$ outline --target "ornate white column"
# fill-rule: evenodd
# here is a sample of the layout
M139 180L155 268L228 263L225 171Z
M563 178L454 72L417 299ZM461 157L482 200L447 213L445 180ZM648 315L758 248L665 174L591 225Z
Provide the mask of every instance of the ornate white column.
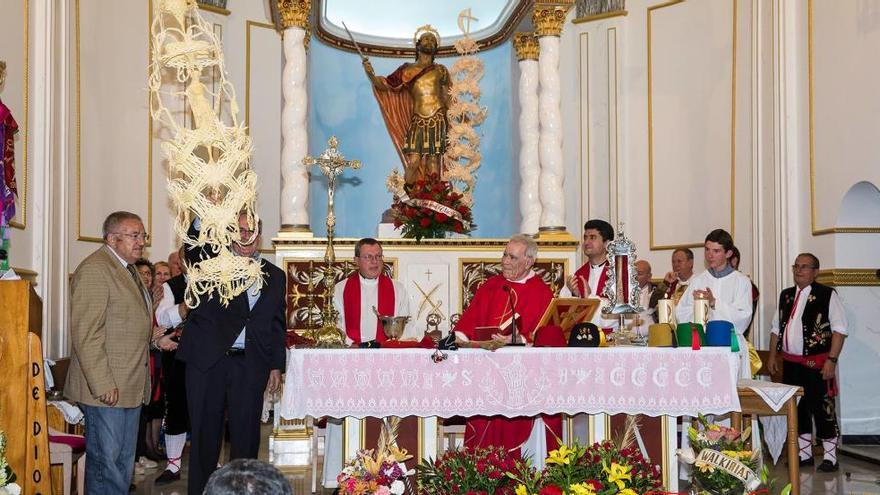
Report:
M543 233L565 233L565 221L564 194L563 188L564 178L562 147L561 90L559 70L560 37L567 13L573 5L573 1L537 2L534 7L533 20L540 47L539 72L540 83L539 100L540 129L539 144L539 153L541 169L539 188L542 207L539 230Z
M539 51L538 41L533 32L522 32L515 35L513 42L520 68L519 91L519 98L521 110L519 118L520 151L519 156L519 169L521 182L519 197L519 207L522 218L519 232L533 234L538 233L542 208L539 192L539 182L541 171L539 156L539 134L538 87L539 69L538 65Z
M311 0L277 0L283 28L283 51L285 58L285 64L282 75L282 90L284 101L281 117L282 138L281 169L282 182L280 211L281 229L279 237L300 236L311 236L308 204L309 182L309 172L302 162L308 151L308 137L306 119L308 105L307 94L307 63L305 43L309 34L308 19L311 7Z

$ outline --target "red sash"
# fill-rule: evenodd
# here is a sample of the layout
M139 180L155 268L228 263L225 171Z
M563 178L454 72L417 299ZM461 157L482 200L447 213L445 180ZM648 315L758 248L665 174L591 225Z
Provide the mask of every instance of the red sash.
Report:
M582 295L586 293L587 283L588 285L591 268L592 267L588 259L585 264L575 272L576 278L576 283ZM601 267L602 271L597 284L597 290L593 295L602 298L604 297L604 289L608 277L607 262L604 262Z
M791 354L782 351L782 360L802 365L812 370L821 370L829 356L829 352L806 356ZM835 397L838 391L835 377L826 381L826 390L829 397Z
M343 308L345 320L345 330L348 337L356 344L361 343L361 330L360 326L361 310L361 297L360 278L358 273L354 273L347 280L343 290ZM394 315L395 307L395 296L393 283L391 279L383 274L378 276L378 312L383 315ZM381 322L377 318L376 340L382 344L387 340L382 327Z

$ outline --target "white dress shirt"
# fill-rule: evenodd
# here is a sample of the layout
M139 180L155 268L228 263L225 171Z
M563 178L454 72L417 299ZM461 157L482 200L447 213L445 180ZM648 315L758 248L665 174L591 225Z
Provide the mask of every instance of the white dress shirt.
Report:
M796 288L797 304L788 322L796 322L792 327L796 331L786 331L784 336L783 351L789 354L798 355L803 355L803 328L801 322L804 308L812 289L812 285L808 285L799 292ZM847 322L843 305L836 291L832 291L829 303L828 315L832 331L847 336ZM771 321L771 334L778 336L780 332L779 325L779 308L777 308L776 316Z

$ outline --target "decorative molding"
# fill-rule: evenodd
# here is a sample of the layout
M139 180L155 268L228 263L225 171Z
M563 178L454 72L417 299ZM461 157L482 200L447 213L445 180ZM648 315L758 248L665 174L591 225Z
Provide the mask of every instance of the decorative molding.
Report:
M863 268L854 269L834 268L828 269L821 269L816 280L820 283L834 287L851 286L858 286L862 287L875 286L880 286L880 280L877 269Z
M525 0L520 0L501 28L493 34L476 40L480 50L484 51L506 42L521 23L526 14L530 11L532 2ZM319 0L314 0L313 5L313 12L315 12L315 36L321 41L331 47L357 54L357 49L348 38L331 33L322 23L323 18L320 14L323 2ZM365 55L395 58L415 58L415 47L399 47L385 46L359 41L358 44ZM438 47L436 57L458 56L454 46L450 44Z
M22 279L31 282L35 287L37 284L38 272L29 269L13 267L9 267Z
M811 230L813 236L844 233L851 234L865 234L880 233L880 226L868 227L840 227L818 228L816 214L816 193L814 142L815 133L814 120L814 41L813 37L814 29L813 0L807 0L808 22L808 45L807 49L808 67L808 102L809 136L809 164L810 198Z
M540 49L537 38L534 32L519 32L514 35L513 44L518 62L519 61L526 60L539 60Z
M76 213L77 241L100 243L105 242L101 236L86 236L82 234L81 209L81 139L82 135L81 116L81 78L80 47L81 43L80 16L80 0L75 0L74 8L75 66L76 73L75 82L75 110L76 114L75 127L76 197ZM147 206L145 230L152 239L152 203L153 141L153 118L149 111L151 103L148 92L146 104L148 125L147 144ZM152 62L151 43L151 38L150 34L153 16L153 0L148 0L147 31L147 72ZM152 240L147 240L146 247L152 247Z
M250 97L251 75L251 28L254 27L269 29L277 33L273 24L250 20L246 20L246 41L245 94L245 125L248 135L250 134L250 127L249 123L250 119Z
M535 28L535 33L537 37L550 36L560 37L563 29L566 17L569 11L574 5L574 0L560 0L550 2L536 1L532 16L532 22Z
M672 250L683 248L703 247L702 242L661 245L655 244L654 228L653 143L653 113L652 78L653 74L652 61L652 14L657 10L683 3L686 0L671 0L667 2L648 7L647 18L647 63L648 141L649 228L649 251ZM730 164L730 234L735 237L735 190L736 168L736 74L737 26L737 0L731 0L732 8L732 60L731 83Z
M23 0L24 13L23 18L23 64L22 68L23 76L23 101L22 150L22 186L19 190L21 202L21 222L12 219L8 226L25 231L27 227L28 191L29 185L29 111L30 49L30 0Z
M419 243L414 239L378 239L381 243L384 251L391 251L402 250L411 251L415 250L422 251L488 251L501 252L510 240L506 238L464 238L462 239L422 239ZM276 252L281 249L293 247L312 247L323 251L326 246L326 238L317 238L295 239L277 237L272 239ZM565 241L548 241L536 240L539 248L539 253L552 252L575 252L580 244L577 240ZM359 238L334 238L334 245L338 248L352 248Z
M580 193L579 197L582 202L580 210L582 216L579 223L579 228L583 226L585 219L590 217L591 208L590 203L592 196L589 192L591 187L590 164L590 157L589 152L591 135L589 121L589 111L590 107L589 90L590 75L589 66L589 32L582 32L579 36L578 76L579 92L579 117L578 121L579 129L578 135L579 141L579 181ZM586 57L587 63L587 70L585 74L583 67L583 62ZM586 186L588 194L584 195L584 178L586 178Z
M201 2L197 2L199 9L209 12L219 14L224 16L228 16L232 13L230 10Z
M617 17L625 16L629 15L627 10L618 10L609 12L581 17L576 18L572 20L572 24L578 24L587 23L595 21Z
M609 207L609 220L613 225L617 225L620 218L619 195L619 172L618 149L619 138L618 134L619 126L618 96L617 89L618 85L617 34L617 27L607 28L606 34L608 95L608 147ZM612 176L614 193L612 196ZM614 41L612 53L612 36ZM612 172L612 161L613 163L613 175Z

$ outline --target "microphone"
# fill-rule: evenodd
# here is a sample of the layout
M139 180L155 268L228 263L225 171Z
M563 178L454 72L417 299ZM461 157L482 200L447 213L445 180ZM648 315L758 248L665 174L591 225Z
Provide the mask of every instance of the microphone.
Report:
M508 298L508 303L511 309L512 313L512 335L511 342L507 345L514 346L522 346L525 344L521 342L520 343L518 338L517 315L515 304L513 298L514 290L508 285L503 285L503 291L507 292Z

